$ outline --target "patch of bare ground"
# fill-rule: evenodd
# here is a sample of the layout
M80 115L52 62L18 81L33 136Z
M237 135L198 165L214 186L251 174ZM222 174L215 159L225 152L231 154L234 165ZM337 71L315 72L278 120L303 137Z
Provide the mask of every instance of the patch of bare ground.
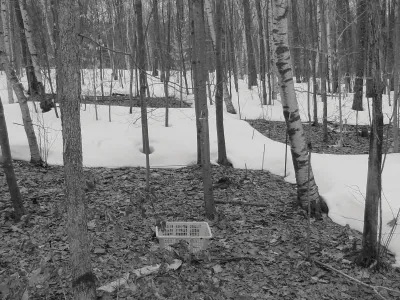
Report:
M354 125L344 125L343 136L343 146L338 148L338 142L340 138L340 131L338 125L333 123L328 123L328 142L323 142L323 129L321 124L314 126L307 123L303 123L303 126L307 140L310 140L312 144L312 151L316 153L335 154L369 154L369 126L363 125L356 126ZM284 143L286 142L286 126L285 122L275 121L270 121L262 119L257 119L253 120L247 120L249 124L261 133L270 139ZM385 153L388 148L392 145L391 126L385 124L384 129L384 137L383 152Z

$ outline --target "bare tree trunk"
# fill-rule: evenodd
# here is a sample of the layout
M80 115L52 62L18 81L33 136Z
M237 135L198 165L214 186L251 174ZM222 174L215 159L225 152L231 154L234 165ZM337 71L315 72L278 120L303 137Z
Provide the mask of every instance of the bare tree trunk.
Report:
M330 26L330 32L328 41L330 42L330 49L331 47L330 58L331 79L332 85L332 93L337 93L338 91L339 80L338 71L338 64L337 55L338 49L337 26L336 21L337 7L337 3L329 1L328 4L328 19Z
M326 4L327 4L325 0L319 0L320 6L320 16L321 38L321 56L320 63L321 69L320 67L321 85L321 97L323 104L323 140L325 143L328 142L327 119L327 91L326 87L327 83L327 79L326 79L328 71L327 64L327 55L328 51L327 42L327 34L326 21L327 23L326 14Z
M32 31L32 26L31 21L28 14L26 6L26 0L19 0L19 4L23 21L24 29L25 34L34 70L36 78L38 82L39 90L39 94L43 97L45 92L39 63L38 53L36 47L34 43Z
M381 29L379 4L374 1L370 1L366 7L366 12L369 22L369 36L368 40L371 52L372 70L372 89L373 94L372 109L372 122L369 149L368 170L365 205L363 237L362 246L362 252L359 259L359 263L367 267L379 259L378 242L378 216L379 206L381 199L381 179L382 157L383 130L382 95L384 87L381 77L381 69L379 55L379 47L381 36Z
M156 40L157 51L156 49L158 59L160 63L160 70L161 74L160 77L161 81L164 81L164 77L165 75L164 71L165 67L165 59L162 44L163 39L162 38L160 32L160 26L158 8L158 0L153 0L153 21Z
M11 197L11 200L14 211L14 219L18 222L25 213L23 202L18 185L14 170L9 142L7 127L5 118L3 104L0 98L0 145L2 153L2 165Z
M271 81L271 77L274 76L273 71L273 69L271 65L271 57L270 36L270 28L269 24L270 24L269 18L270 14L270 1L268 0L266 6L266 19L265 24L266 24L265 28L266 32L266 45L267 59L266 66L267 66L266 70L268 74L267 73L268 87L268 105L272 105L272 95L274 87L272 85Z
M177 12L177 33L179 48L180 57L182 65L182 69L184 81L185 82L186 94L189 95L189 90L188 85L186 72L186 68L183 50L182 39L182 25L184 18L183 13L184 13L182 0L176 0Z
M237 63L233 34L233 2L227 2L228 4L230 18L229 22L230 21L227 31L226 41L227 45L227 50L226 51L228 55L228 59L230 59L234 81L235 90L237 94L238 100L238 104L239 118L241 119L240 105L239 98L240 97L238 83L238 74ZM236 113L235 109L231 101L229 105L232 105L232 110L228 107L228 103L226 101L225 103L227 106L227 111L229 112ZM224 89L225 91L225 86Z
M20 106L24 127L27 136L30 152L31 158L30 162L36 165L41 165L42 161L38 145L31 118L26 96L25 96L22 85L19 81L14 71L11 66L7 56L4 52L0 50L0 57L4 67L8 80L12 83L14 91L17 97Z
M262 84L262 103L267 106L267 101L266 82L265 76L266 70L266 63L265 61L266 57L265 53L264 36L263 22L261 6L261 0L256 0L256 4L258 23L259 31L260 55L260 77Z
M248 66L248 87L250 90L252 86L257 86L257 72L256 68L254 51L252 41L251 35L252 31L251 26L251 16L249 0L242 0L243 10L244 16L245 32L247 52Z
M150 190L150 162L149 157L150 153L149 138L148 128L147 111L147 102L145 96L146 91L147 87L146 72L146 60L145 43L145 39L143 27L142 12L142 4L141 0L135 0L135 9L137 25L137 40L138 49L137 54L140 75L140 90L141 112L142 135L143 145L143 152L146 156L146 189L148 193Z
M291 8L292 13L291 15L292 19L293 39L293 43L292 47L293 51L293 56L294 76L296 77L296 81L297 83L301 83L302 72L300 55L301 57L300 40L300 32L299 28L298 17L297 0L291 0Z
M277 79L275 63L276 64L275 58L273 54L275 52L273 38L272 40L273 22L274 10L273 1L271 0L272 1L268 1L267 6L268 4L267 15L268 13L267 21L270 25L268 29L268 25L267 28L269 37L267 40L269 44L271 56L270 58L271 64L270 74L271 76L271 88L272 104L274 104L274 100L278 99L277 98Z
M393 69L394 75L394 88L393 111L393 152L399 152L399 125L398 114L400 86L400 0L396 0L396 5L395 3L396 10L395 33L394 56L395 54L394 60L395 60Z
M357 50L358 52L356 56L356 77L354 87L354 97L353 102L352 109L358 111L363 111L363 88L364 66L366 59L366 42L367 44L366 19L365 14L367 7L367 0L357 0Z
M318 125L318 108L317 95L318 91L317 74L317 65L316 67L317 61L317 51L313 50L315 51L311 51L312 61L311 59L312 67L313 89L313 125L316 126ZM315 11L316 3L313 3L314 0L308 0L310 1L309 5L311 10L310 17L310 27L309 29L311 33L311 40L313 49L318 49L317 42L316 44L317 36L317 29L318 25L316 24L314 15L316 15L316 9Z
M205 73L206 63L204 54L205 52L205 41L204 4L203 0L191 0L193 11L193 31L194 35L193 42L194 42L193 53L194 80L195 86L195 101L198 102L199 108L199 123L200 127L197 132L200 134L201 148L201 158L203 178L203 188L205 208L206 217L210 220L212 220L216 217L216 213L213 194L210 158L209 130L208 119L208 114Z
M200 165L202 164L202 150L201 137L200 126L201 128L200 119L200 104L196 97L195 82L196 73L195 68L196 70L197 59L194 55L197 53L195 48L197 44L195 40L196 35L195 34L194 18L193 11L193 1L189 0L189 13L191 33L191 67L192 75L191 77L193 94L195 95L195 103L196 125L197 159L197 164ZM205 47L201 49L205 50Z
M223 112L223 98L224 90L223 86L224 82L223 77L224 75L222 59L222 39L223 23L222 21L224 9L224 1L217 1L216 6L216 14L215 18L216 22L216 52L215 50L216 58L216 93L215 97L216 119L216 124L218 144L218 158L217 162L222 165L231 166L231 164L228 160L226 152L226 148L224 131Z
M55 51L55 45L53 32L52 28L50 24L51 13L51 9L48 13L47 9L48 5L46 0L40 0L41 7L43 14L43 16L45 23L48 35L50 42L50 44L52 51Z
M32 65L31 56L29 50L25 33L24 24L18 0L16 0L12 3L14 3L15 15L18 26L20 30L19 36L21 43L21 48L23 59L25 69L28 82L28 94L33 95L40 94L41 87L39 85L37 77L36 79L35 71Z
M85 300L96 299L96 279L92 269L90 255L90 243L87 229L86 202L83 184L84 180L82 161L82 146L80 116L80 75L79 46L80 41L77 37L80 32L80 9L79 0L59 0L59 35L57 57L58 85L58 95L60 102L64 152L63 156L64 164L64 171L66 190L67 224L67 228L72 276L72 290L74 299Z
M276 65L280 78L281 94L281 98L286 125L291 147L292 156L296 179L297 187L298 201L302 208L308 209L308 201L310 201L313 214L318 218L321 218L321 204L325 204L320 199L317 186L315 182L311 166L309 164L306 142L304 132L301 121L294 87L293 76L290 53L288 42L288 35L287 18L288 8L286 0L274 0L274 23L273 38L275 46ZM327 207L322 205L323 211L327 211Z
M13 56L11 52L11 48L10 29L9 25L10 23L10 4L9 0L1 0L1 16L3 28L3 33L4 49L8 57L9 57L12 68L14 68ZM7 78L8 103L14 103L14 100L12 86L9 80Z
M214 20L211 7L211 0L205 0L205 11L207 18L212 39L214 52L216 51L216 46L219 41L217 40L215 28L218 25L214 24L214 23L220 21L218 20L214 21ZM236 114L235 108L234 107L228 90L226 76L226 71L223 65L222 64L222 69L224 73L222 79L223 80L221 83L223 90L223 100L224 100L227 111L232 114ZM221 41L223 38L223 34L221 34ZM221 53L223 53L223 50L221 45ZM224 18L224 15L222 13L221 18ZM221 60L223 55L224 54L221 54Z
M166 56L165 65L164 63L165 70L164 91L166 107L165 112L165 127L169 127L169 93L168 88L170 77L170 71L171 65L169 59L171 48L171 16L172 14L171 9L172 11L170 0L168 2L167 17L168 21L167 22L167 44L165 56Z

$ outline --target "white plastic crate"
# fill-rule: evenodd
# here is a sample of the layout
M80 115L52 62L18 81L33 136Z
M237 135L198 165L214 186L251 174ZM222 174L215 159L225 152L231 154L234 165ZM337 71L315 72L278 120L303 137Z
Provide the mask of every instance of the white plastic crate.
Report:
M166 226L165 231L161 231L156 225L156 236L158 239L161 247L169 250L173 250L168 246L174 244L181 240L188 242L190 251L194 253L207 248L210 238L212 238L211 230L207 222L166 222Z

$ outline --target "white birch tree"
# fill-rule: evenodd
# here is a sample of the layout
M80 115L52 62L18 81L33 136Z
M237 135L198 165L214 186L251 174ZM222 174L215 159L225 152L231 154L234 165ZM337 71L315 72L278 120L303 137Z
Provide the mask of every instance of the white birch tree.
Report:
M13 69L5 52L0 49L0 61L3 65L6 75L8 79L11 83L18 100L21 111L22 116L23 124L27 137L30 151L31 158L30 162L36 165L41 165L42 161L32 121L26 97L24 93L22 85L19 81L14 69Z
M327 209L319 195L318 188L315 182L311 166L309 163L307 147L304 132L301 121L294 86L292 65L288 41L288 29L287 22L288 8L286 0L274 0L274 21L273 38L275 49L274 49L281 90L281 100L283 108L283 112L287 127L287 131L290 142L292 157L295 173L297 188L298 201L302 208L307 208L310 200L313 215L314 213L316 218L321 218L321 209L326 212Z

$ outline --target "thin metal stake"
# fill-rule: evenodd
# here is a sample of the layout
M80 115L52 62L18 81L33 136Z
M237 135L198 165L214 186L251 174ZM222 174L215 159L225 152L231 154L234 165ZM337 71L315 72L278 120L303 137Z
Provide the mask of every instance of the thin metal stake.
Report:
M285 160L284 173L284 177L288 176L287 175L287 150L288 138L288 134L286 134L285 149Z

